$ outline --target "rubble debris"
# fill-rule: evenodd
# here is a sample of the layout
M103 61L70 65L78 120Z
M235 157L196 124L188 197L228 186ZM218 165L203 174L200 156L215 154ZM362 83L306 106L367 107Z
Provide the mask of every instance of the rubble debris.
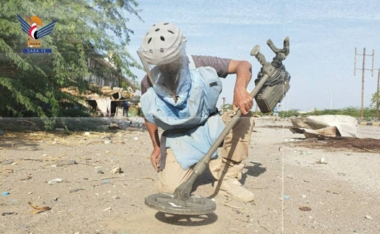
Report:
M104 174L104 173L100 168L96 168L95 171L96 173L100 174Z
M48 184L52 185L53 184L59 183L63 181L63 179L59 178L58 178L48 181Z
M56 166L65 166L77 164L75 160L59 160L58 162L57 160Z
M29 174L26 178L20 179L20 181L24 181L29 180L33 177Z
M4 171L0 171L0 176L2 174L7 175L13 173L13 169L12 169L7 168L7 169L2 170Z
M321 159L316 162L316 163L321 164L327 164L327 162L325 158L321 158Z
M8 165L13 163L15 161L11 159L7 159L9 160L5 160L0 163L3 165Z
M115 130L120 129L119 125L116 123L112 122L112 124L111 122L108 128L111 130Z
M335 194L340 194L340 192L337 192L328 190L325 192Z
M306 141L306 140L298 142L293 142L292 144L302 147L315 148L322 148L327 150L338 151L342 149L358 152L380 153L380 139L362 138L361 139L357 138L341 137L337 137L335 138L320 138L316 141Z
M4 212L3 211L2 216L12 215L16 215L18 213L14 212Z
M328 137L356 137L358 133L358 124L355 118L350 116L340 115L324 115L320 116L311 116L291 119L293 126L290 130L294 133L299 133L304 134L306 138L317 138L321 136Z
M368 215L366 215L365 218L369 220L372 220L372 217Z
M2 196L8 196L10 193L7 191L3 192L2 191Z
M35 210L31 211L31 214L36 214L46 211L51 210L51 208L47 206L37 206L34 204L30 202L27 203Z
M86 190L82 188L77 188L79 189L74 189L70 190L70 193L74 193L82 190Z
M311 208L306 206L303 206L298 208L302 211L311 211L312 209Z
M120 167L115 167L111 170L111 174L118 174L122 173L122 171Z

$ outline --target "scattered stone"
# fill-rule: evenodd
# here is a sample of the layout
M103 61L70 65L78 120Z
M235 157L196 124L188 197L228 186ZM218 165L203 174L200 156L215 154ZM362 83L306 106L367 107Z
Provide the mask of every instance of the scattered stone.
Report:
M334 194L341 194L338 192L328 190L326 192Z
M114 167L111 171L112 174L118 174L122 173L122 171L120 167Z
M107 208L102 211L109 211L113 209L110 207Z
M16 215L18 213L14 212L4 212L3 211L2 216L12 215Z
M84 135L88 136L89 134L90 136L90 132L85 132Z
M58 162L57 160L56 166L65 166L77 164L75 160L59 160Z
M84 190L86 189L80 188L76 189L74 189L70 190L70 193L78 192L79 191Z
M61 178L58 178L48 181L48 184L52 185L53 184L59 183L63 181Z
M113 196L111 197L115 200L120 199L120 197L118 196Z
M113 130L120 129L119 125L116 123L110 123L109 128L111 130Z
M327 164L327 162L325 158L321 158L320 160L315 163L323 164Z
M104 174L104 172L100 169L95 169L95 172L99 174Z
M20 181L24 181L29 180L32 178L31 174L30 174L25 178L20 179Z
M29 195L33 194L33 192L28 192Z
M8 165L13 163L15 161L13 160L10 159L2 161L2 163L0 164L4 165Z
M368 215L366 215L365 218L369 220L372 220L372 217Z
M111 142L111 140L106 140L105 139L104 144L110 144Z
M138 140L140 138L136 137L135 136L134 140Z
M137 127L144 126L142 124L133 122L129 125L132 127Z
M302 195L302 198L306 198L306 195Z

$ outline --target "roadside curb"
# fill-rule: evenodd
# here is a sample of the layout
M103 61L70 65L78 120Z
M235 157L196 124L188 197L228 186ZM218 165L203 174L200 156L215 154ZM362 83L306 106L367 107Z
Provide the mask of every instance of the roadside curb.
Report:
M359 122L359 125L366 126L380 126L380 122Z

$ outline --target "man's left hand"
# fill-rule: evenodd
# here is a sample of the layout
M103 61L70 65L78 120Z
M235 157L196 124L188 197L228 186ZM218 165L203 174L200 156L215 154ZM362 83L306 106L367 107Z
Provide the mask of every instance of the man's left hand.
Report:
M246 89L242 88L235 88L234 93L234 100L233 104L239 108L243 116L249 113L253 105L253 99L251 95Z

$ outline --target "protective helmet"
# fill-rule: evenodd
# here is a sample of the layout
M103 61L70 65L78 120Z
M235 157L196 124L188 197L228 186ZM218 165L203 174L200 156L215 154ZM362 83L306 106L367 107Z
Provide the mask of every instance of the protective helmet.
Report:
M182 33L178 27L169 23L157 23L152 26L144 37L140 48L137 52L147 73L148 77L153 85L153 89L159 96L163 97L170 96L176 102L181 95L185 95L191 84L189 69L189 60L186 54L185 47L186 41Z
M156 65L162 64L169 63L177 59L182 54L183 50L184 42L186 41L182 33L178 27L173 24L169 23L157 23L152 26L144 37L139 52L140 57L148 63Z

